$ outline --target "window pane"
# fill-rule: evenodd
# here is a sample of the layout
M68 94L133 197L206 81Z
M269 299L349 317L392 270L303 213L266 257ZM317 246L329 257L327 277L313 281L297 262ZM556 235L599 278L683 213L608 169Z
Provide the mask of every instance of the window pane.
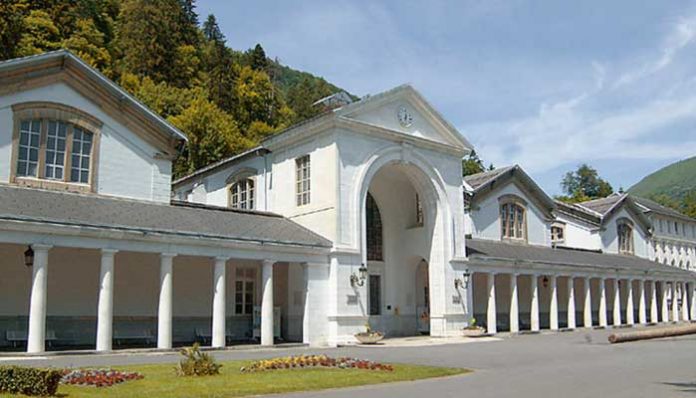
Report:
M29 120L21 122L18 152L17 176L26 176L37 177L38 166L41 120Z
M75 126L73 134L72 164L71 171L71 182L88 183L89 181L89 177L91 154L91 150L92 134L76 127Z

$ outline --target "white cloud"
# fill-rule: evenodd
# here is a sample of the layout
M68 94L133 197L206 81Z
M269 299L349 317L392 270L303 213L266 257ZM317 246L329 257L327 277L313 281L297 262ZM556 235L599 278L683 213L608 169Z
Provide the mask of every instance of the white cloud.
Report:
M632 83L661 71L670 65L681 50L687 47L696 40L696 16L690 16L685 18L681 18L672 28L670 33L666 37L660 50L657 59L652 60L636 70L627 71L618 78L614 87L620 87L624 85Z

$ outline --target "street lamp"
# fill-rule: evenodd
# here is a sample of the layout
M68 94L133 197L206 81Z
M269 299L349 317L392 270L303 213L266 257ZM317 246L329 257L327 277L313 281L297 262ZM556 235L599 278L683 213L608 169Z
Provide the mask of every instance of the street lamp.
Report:
M357 276L354 272L350 276L350 282L353 287L357 286L360 287L364 286L368 273L368 269L363 262L358 270L358 274Z
M30 245L24 253L24 262L25 266L30 267L32 267L34 263L34 252Z

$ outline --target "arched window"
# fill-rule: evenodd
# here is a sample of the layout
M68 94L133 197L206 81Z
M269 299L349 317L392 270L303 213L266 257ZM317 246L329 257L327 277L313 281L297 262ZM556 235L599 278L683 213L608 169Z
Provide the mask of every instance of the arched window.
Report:
M501 239L514 240L526 240L526 203L517 197L512 195L500 198L500 212L501 234Z
M102 124L99 120L75 108L60 104L47 102L31 102L12 105L14 124L11 181L18 184L43 188L54 188L81 191L92 191L95 184L97 151L99 134Z
M381 217L379 209L372 195L368 193L366 201L366 235L367 257L367 261L384 261L383 250L383 231Z
M634 254L633 237L633 225L628 219L622 219L617 222L617 230L619 246L619 253L624 254Z
M255 184L253 178L244 178L238 180L231 185L230 190L230 207L237 209L252 210L255 208Z

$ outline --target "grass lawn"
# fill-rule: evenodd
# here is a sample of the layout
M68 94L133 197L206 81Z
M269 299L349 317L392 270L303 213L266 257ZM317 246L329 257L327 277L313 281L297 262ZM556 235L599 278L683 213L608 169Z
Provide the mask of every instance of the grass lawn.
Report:
M352 369L313 368L309 369L289 369L243 374L239 371L240 367L250 363L246 361L223 362L220 376L176 377L173 364L125 366L113 367L118 370L140 372L146 377L141 380L131 381L105 388L70 386L61 385L58 391L59 396L68 397L143 397L153 398L158 397L231 397L315 390L421 379L461 374L470 372L464 369L395 364L393 372ZM0 395L0 397L14 397L11 395Z

